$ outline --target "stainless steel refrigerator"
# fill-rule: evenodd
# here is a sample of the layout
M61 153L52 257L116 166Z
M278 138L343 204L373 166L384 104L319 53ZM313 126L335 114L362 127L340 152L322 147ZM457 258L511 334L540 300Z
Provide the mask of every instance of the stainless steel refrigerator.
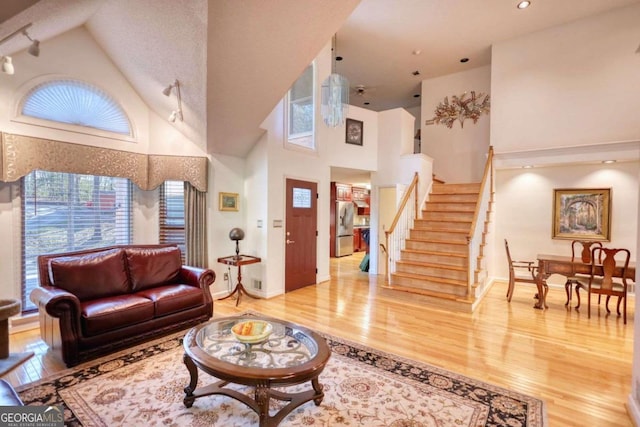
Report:
M353 224L354 206L352 201L336 201L336 256L339 257L353 254Z

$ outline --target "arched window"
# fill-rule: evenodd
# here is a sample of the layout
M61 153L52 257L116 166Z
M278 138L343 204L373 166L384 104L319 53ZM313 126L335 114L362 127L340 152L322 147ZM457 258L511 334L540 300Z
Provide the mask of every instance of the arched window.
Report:
M22 104L21 113L26 116L47 120L81 126L127 135L131 135L131 125L126 113L114 99L99 88L85 82L68 79L61 79L46 82L36 86L27 93Z

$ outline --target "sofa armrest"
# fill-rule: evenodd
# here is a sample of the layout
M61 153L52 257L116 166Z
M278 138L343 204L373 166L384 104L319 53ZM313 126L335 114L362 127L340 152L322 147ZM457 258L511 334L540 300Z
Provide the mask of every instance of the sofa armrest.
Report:
M58 354L69 367L79 363L79 342L82 338L81 320L81 308L79 299L73 294L64 290L50 286L39 286L32 290L29 298L38 306L41 338L45 341L52 351Z
M79 315L81 308L79 299L73 294L62 289L50 286L39 286L32 290L30 297L31 301L39 307L44 308L48 314L54 317L60 318L66 315L71 315L77 318Z
M199 287L208 292L209 290L209 286L214 283L216 276L214 270L190 266L182 266L178 278L183 284Z

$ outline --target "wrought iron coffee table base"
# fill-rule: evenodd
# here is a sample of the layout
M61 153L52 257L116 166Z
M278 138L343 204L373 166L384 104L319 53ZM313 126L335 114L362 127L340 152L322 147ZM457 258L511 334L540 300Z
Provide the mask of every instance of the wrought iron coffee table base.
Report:
M316 406L320 405L324 397L323 386L319 383L318 376L311 378L312 390L296 393L286 393L271 389L269 382L255 384L255 399L232 389L224 387L234 381L224 381L224 380L196 389L198 378L198 368L191 358L185 354L183 360L190 374L190 383L183 389L186 395L183 401L186 407L191 408L196 398L212 395L224 395L235 399L245 404L259 415L259 427L276 427L292 410L313 399ZM269 403L271 398L283 401L290 402L271 417L269 414ZM277 384L285 386L288 384Z

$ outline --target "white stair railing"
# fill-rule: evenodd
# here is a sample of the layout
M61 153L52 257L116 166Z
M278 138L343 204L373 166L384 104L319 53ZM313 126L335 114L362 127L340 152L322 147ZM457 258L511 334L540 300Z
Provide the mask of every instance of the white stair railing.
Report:
M483 242L483 233L486 231L484 226L490 209L489 204L491 200L493 191L493 169L492 165L493 153L493 149L490 145L483 177L481 184L478 198L470 231L467 237L468 249L468 278L467 295L472 296L472 287L475 282L475 273L478 266L478 262L481 246Z
M390 282L391 274L396 271L396 264L400 257L402 249L404 249L406 240L417 216L418 208L418 173L415 173L413 180L405 192L389 230L385 230L386 262L385 278L388 285Z

